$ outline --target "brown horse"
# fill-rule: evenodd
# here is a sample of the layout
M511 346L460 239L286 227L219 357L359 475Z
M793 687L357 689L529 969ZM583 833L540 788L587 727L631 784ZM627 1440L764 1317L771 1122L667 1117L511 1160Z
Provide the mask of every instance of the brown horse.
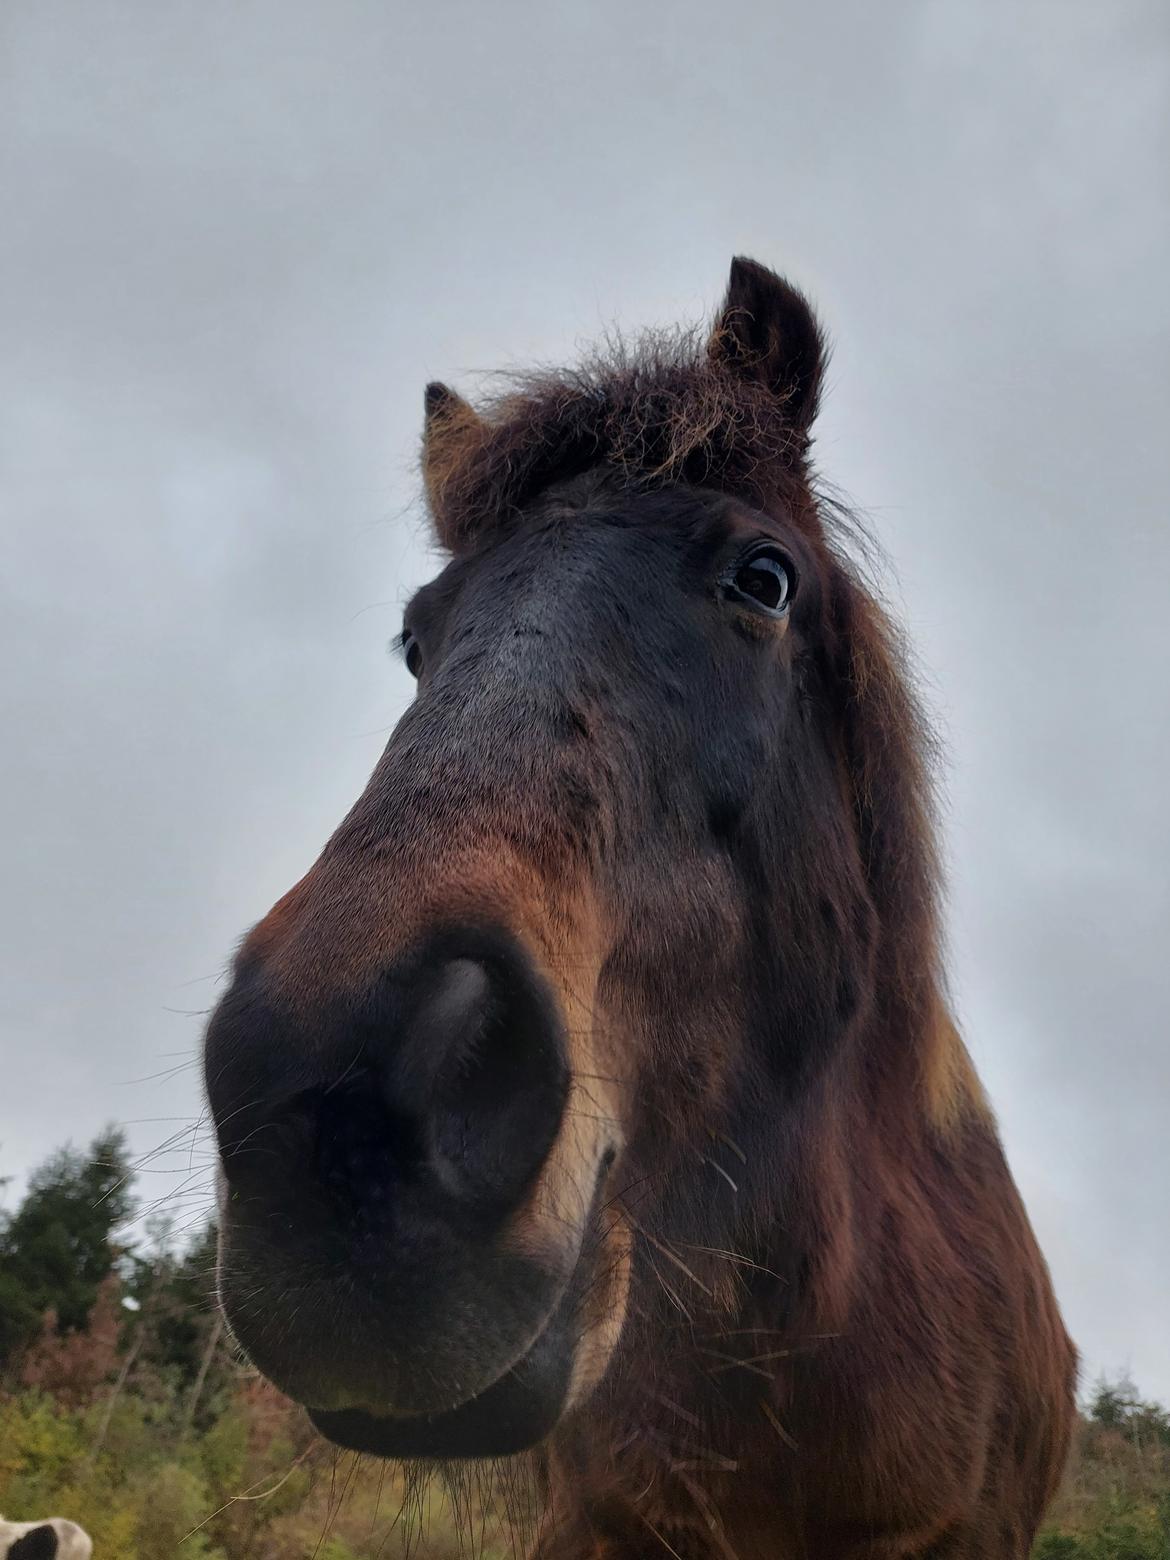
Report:
M947 1012L940 963L928 741L888 622L847 557L847 522L815 489L808 451L826 352L807 301L764 267L738 259L711 339L659 336L575 371L523 380L480 412L439 384L428 387L424 472L435 527L451 561L409 604L401 643L420 687L361 797L314 866L247 938L207 1037L206 1076L222 1154L221 1296L233 1329L256 1363L338 1443L395 1458L490 1458L537 1447L548 1510L536 1544L542 1560L674 1555L682 1560L912 1560L1024 1556L1062 1467L1073 1411L1075 1357L968 1054Z

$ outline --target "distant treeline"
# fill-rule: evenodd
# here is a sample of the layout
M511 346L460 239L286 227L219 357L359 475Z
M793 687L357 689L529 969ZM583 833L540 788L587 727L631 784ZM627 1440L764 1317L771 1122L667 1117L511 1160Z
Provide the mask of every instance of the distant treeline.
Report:
M443 1490L387 1466L337 1451L315 1435L303 1412L267 1385L232 1349L213 1305L215 1230L211 1222L179 1239L164 1219L133 1221L135 1177L121 1132L109 1128L85 1151L61 1148L34 1173L19 1207L0 1217L0 1512L17 1521L57 1513L81 1522L93 1535L97 1560L308 1560L354 1560L399 1554L399 1546L431 1560L478 1555L494 1560L524 1552L527 1494L525 1483ZM1170 1560L1170 1415L1124 1380L1099 1383L1086 1406L1065 1484L1033 1554L1040 1560Z

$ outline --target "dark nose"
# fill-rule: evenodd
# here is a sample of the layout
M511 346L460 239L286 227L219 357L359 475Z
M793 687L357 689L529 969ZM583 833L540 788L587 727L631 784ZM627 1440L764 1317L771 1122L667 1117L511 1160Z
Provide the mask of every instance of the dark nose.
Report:
M261 969L241 971L210 1025L206 1049L207 1090L219 1137L222 1164L233 1206L265 1210L293 1238L326 1238L347 1263L361 1260L362 1236L376 1228L381 1236L434 1220L447 1223L503 1217L519 1203L547 1155L560 1123L569 1081L563 1038L552 998L522 952L506 937L466 933L436 940L374 983L361 999L321 1004L311 1017L284 1005Z

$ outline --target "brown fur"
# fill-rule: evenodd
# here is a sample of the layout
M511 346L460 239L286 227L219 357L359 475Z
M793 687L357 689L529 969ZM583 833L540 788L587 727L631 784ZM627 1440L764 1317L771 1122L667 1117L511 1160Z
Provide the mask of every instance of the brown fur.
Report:
M942 995L931 736L915 705L896 632L847 560L849 518L814 489L807 432L816 404L795 427L767 383L728 361L726 315L704 351L696 335L650 336L570 372L531 376L476 411L454 395L428 423L423 466L438 535L453 554L483 545L485 531L519 524L526 505L547 485L601 467L632 489L691 482L797 520L830 580L829 637L841 691L842 771L860 841L880 969L867 1056L857 1077L834 1077L810 1112L807 1161L825 1184L806 1187L807 1249L814 1277L797 1327L744 1329L776 1318L743 1310L734 1260L658 1252L675 1291L687 1296L686 1353L679 1359L677 1303L629 1321L609 1382L549 1451L549 1515L540 1558L648 1554L825 1559L1023 1555L1059 1475L1068 1443L1075 1365L1028 1224L999 1152L985 1096ZM740 1324L725 1339L727 1374L761 1369L736 1359L760 1357L772 1382L750 1418L727 1413L699 1335L718 1338L730 1320ZM1026 1400L1048 1401L1046 1427L1027 1445L1017 1419Z
M567 1403L539 1455L547 1500L538 1560L636 1560L1023 1560L1061 1469L1072 1421L1075 1359L970 1058L947 1008L941 958L931 737L915 701L898 636L850 556L855 529L814 483L809 446L826 354L805 300L762 268L740 261L712 337L659 336L611 350L582 369L521 379L477 411L442 385L428 388L424 476L437 530L463 588L507 554L512 584L574 547L573 528L627 526L718 525L731 541L777 535L797 557L803 581L791 622L736 621L770 661L737 661L746 688L793 687L798 711L745 792L767 881L693 824L712 797L679 790L638 742L660 713L701 700L685 679L686 637L626 640L625 652L655 684L643 707L636 676L605 696L567 669L552 695L477 669L486 644L542 633L536 584L497 622L482 595L459 644L472 673L426 690L321 860L246 943L239 970L309 1022L340 994L353 1001L436 927L488 918L518 940L556 998L566 1031L573 1086L542 1174L508 1220L500 1245L555 1267L569 1229L580 1235L598 1173L613 1161L578 1264L589 1264ZM734 641L694 649L696 685L711 690ZM448 598L432 586L433 642L443 646ZM225 1019L218 1047L228 1057L241 1040Z

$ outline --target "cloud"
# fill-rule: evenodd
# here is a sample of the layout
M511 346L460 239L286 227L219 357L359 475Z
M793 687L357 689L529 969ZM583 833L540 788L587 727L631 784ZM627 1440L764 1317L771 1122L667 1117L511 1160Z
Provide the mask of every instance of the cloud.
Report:
M1167 1244L1167 746L1167 210L1163 187L1170 109L1165 9L1149 4L1007 6L954 0L836 8L674 5L380 7L366 3L96 8L49 0L9 17L0 135L6 150L0 409L4 558L0 594L7 889L0 907L4 1168L23 1172L57 1142L126 1118L143 1153L200 1110L193 1054L232 942L302 872L361 786L409 692L404 671L383 654L407 594L431 569L412 470L424 381L566 354L604 325L695 317L715 302L731 252L743 249L787 269L819 297L838 346L819 446L824 468L868 509L897 566L898 592L948 736L953 965L962 1019L1000 1110L1009 1149L1091 1369L1128 1363L1145 1389L1170 1398Z

